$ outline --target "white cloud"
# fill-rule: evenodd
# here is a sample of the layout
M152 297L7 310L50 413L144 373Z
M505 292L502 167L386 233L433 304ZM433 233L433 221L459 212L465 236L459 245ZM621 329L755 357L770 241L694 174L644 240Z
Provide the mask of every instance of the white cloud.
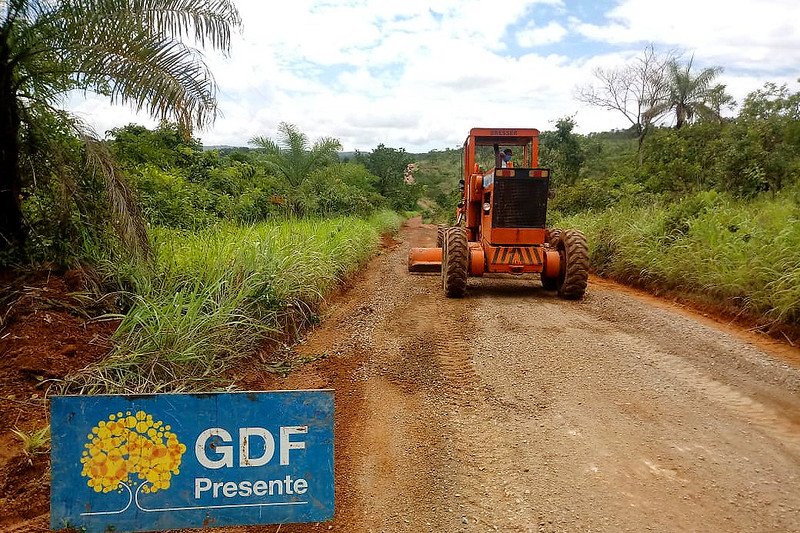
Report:
M236 0L244 21L244 31L234 39L230 59L209 53L206 59L219 85L219 118L210 130L198 133L205 144L242 144L255 135L274 136L280 121L293 122L312 138L332 136L340 139L345 149L371 150L379 143L419 151L460 145L471 126L504 126L550 128L557 118L576 113L580 131L586 132L629 126L621 116L583 106L573 99L574 86L591 81L592 67L621 65L649 42L695 50L697 64L722 64L729 68L722 79L738 100L768 80L781 81L789 75L763 77L735 69L748 65L772 71L800 64L798 37L785 25L800 19L795 3L760 2L746 11L716 2L623 0L609 15L608 24L589 24L571 17L568 31L615 45L608 54L585 56L535 54L537 45L567 43L567 28L555 20L539 27L526 18L541 12L535 3L566 18L572 15L561 0L506 0L489 3L481 0L458 0L386 2L381 0L264 2L256 0ZM123 107L112 107L96 96L87 100L73 96L69 106L95 124L98 132L133 121L154 125ZM511 24L524 30L510 33Z
M735 2L684 0L624 0L609 12L607 24L576 23L575 30L587 37L607 43L631 43L650 42L700 55L705 61L733 68L773 71L784 69L795 70L800 62L800 32L796 31L800 15L800 3L793 0L739 0Z
M523 30L517 34L517 41L519 45L528 48L544 45L553 44L561 42L568 33L567 29L557 22L551 20L547 25L540 28L530 24Z
M158 121L143 112L137 112L128 106L118 105L112 105L107 97L101 97L90 93L84 97L82 92L69 96L65 101L65 107L71 111L75 116L91 128L101 138L105 136L106 131L132 123L136 123L151 128L158 125Z
M408 149L425 149L457 144L470 126L493 120L507 121L529 103L521 100L517 93L520 86L534 87L541 72L521 71L520 65L529 62L505 56L502 38L508 22L520 19L532 3L562 5L560 1L532 2L506 1L488 5L484 2L447 0L433 5L428 2L407 2L400 4L381 2L361 2L354 6L326 5L299 19L293 33L283 28L272 34L245 37L259 40L249 43L244 53L254 60L270 51L281 58L267 63L260 76L272 66L285 73L295 61L305 60L325 65L346 65L352 67L336 75L329 87L319 89L319 81L294 71L295 80L285 80L292 85L307 83L312 94L287 98L293 106L271 105L275 116L261 124L269 135L280 120L294 122L312 136L331 135L339 137L347 149L368 149L381 142L391 145L412 142ZM276 7L268 5L249 6L243 9L244 20L263 19L277 16ZM279 95L289 95L279 75L262 82ZM237 64L245 65L249 62L233 49ZM217 138L221 128L216 127L203 140ZM360 35L340 36L343 27ZM208 144L234 141L220 136L218 141L207 140ZM292 8L296 14L309 7L304 4ZM375 28L380 28L380 39L374 39ZM322 125L330 125L334 131L322 131ZM226 73L226 79L236 78L236 73ZM346 27L339 23L343 20L351 20ZM562 93L570 95L568 86Z

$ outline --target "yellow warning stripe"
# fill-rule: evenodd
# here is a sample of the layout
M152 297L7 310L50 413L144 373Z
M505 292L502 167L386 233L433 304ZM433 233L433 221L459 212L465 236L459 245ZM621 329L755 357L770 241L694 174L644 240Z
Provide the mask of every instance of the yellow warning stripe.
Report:
M494 249L491 263L496 264L504 264L535 265L542 264L542 258L538 247L499 247Z

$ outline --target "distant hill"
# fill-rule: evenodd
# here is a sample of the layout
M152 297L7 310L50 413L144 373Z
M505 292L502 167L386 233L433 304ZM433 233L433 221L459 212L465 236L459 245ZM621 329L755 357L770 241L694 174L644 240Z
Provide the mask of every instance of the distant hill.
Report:
M235 151L249 151L257 149L249 146L215 145L203 145L203 151L209 151L216 150L223 154ZM339 159L343 161L351 160L356 155L357 151L347 151L343 152L339 152L338 155Z
M203 145L203 150L206 151L218 150L222 153L233 151L235 150L248 151L253 149L252 147L242 146L220 145Z

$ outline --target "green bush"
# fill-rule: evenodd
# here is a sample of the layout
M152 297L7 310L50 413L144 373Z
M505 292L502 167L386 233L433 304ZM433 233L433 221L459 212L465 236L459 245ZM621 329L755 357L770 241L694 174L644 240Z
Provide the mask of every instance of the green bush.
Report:
M203 152L198 141L182 139L173 125L163 124L154 131L133 124L113 131L113 150L137 188L146 218L153 225L181 229L201 229L225 220L240 223L254 223L287 216L332 216L351 215L366 216L388 203L378 190L379 186L393 191L395 164L407 157L403 151L383 150L401 158L390 158L375 168L391 173L391 178L380 178L370 173L363 164L337 163L334 157L316 161L312 166L310 153L279 151L272 159L259 150L226 150L223 156L217 151ZM285 177L288 171L297 182L293 184ZM292 135L303 135L294 127ZM400 171L400 186L402 182L402 167Z
M571 215L587 210L604 210L627 198L643 194L643 187L635 182L630 182L618 175L614 175L607 179L583 179L571 185L562 185L555 189L555 197L549 204L550 209L564 215Z
M298 215L334 216L340 215L368 216L385 202L383 198L374 188L377 178L368 171L363 165L350 163L339 163L315 171L307 178L294 194L289 194Z
M800 182L800 93L790 93L786 86L780 87L768 83L763 90L753 92L746 98L739 117L722 123L702 122L677 129L667 128L658 129L648 136L643 146L641 175L645 177L646 189L656 192L668 192L678 196L700 190L714 189L749 199L766 190L776 192Z
M702 192L688 197L676 204L637 206L621 204L599 213L587 212L558 220L559 227L576 227L586 232L589 241L592 267L599 274L657 291L672 290L740 308L756 316L761 315L777 323L800 325L800 209L796 200L797 190L790 190L773 197L763 195L751 201L736 199L731 196L712 192Z
M138 191L144 215L152 225L185 229L198 229L206 227L218 221L217 207L220 202L220 194L198 184L189 181L179 174L168 170L163 170L153 165L148 164L140 166L132 176L134 185Z

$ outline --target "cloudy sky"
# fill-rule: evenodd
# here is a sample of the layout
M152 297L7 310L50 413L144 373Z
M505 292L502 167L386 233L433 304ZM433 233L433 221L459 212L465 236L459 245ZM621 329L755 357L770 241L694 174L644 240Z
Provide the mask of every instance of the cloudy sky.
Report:
M388 0L312 1L235 0L245 25L233 41L230 57L208 54L206 60L217 80L219 116L213 128L197 133L205 145L244 145L255 135L274 136L279 122L295 123L312 138L329 135L340 139L345 150L370 150L380 143L414 152L460 146L470 127L535 127L547 131L560 116L574 115L581 133L628 127L622 115L588 107L574 100L575 86L591 82L593 68L620 66L652 42L658 51L677 50L694 59L696 67L723 66L720 80L737 100L769 81L788 84L797 91L800 74L800 3L796 0ZM133 121L151 126L154 122L123 107L112 107L100 98L71 97L69 107L101 132Z

